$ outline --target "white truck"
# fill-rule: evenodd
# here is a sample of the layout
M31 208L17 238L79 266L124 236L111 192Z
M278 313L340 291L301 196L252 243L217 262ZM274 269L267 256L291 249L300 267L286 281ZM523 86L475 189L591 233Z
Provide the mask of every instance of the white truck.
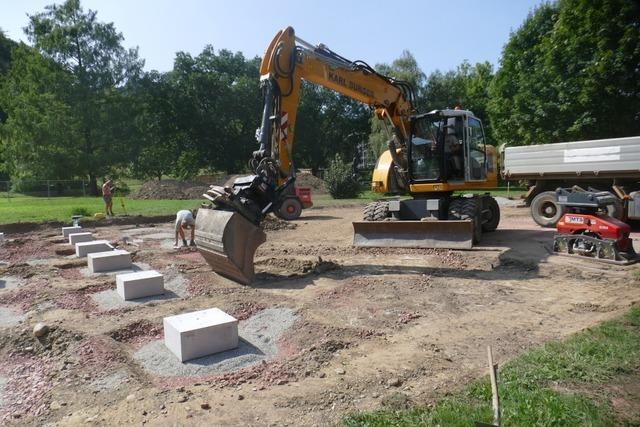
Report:
M556 201L555 190L559 187L571 187L576 185L586 189L590 187L602 191L610 191L620 202L609 207L609 215L622 219L640 220L640 136L632 137L514 147L506 147L502 153L502 176L504 180L526 182L529 189L525 197L525 202L530 207L531 215L535 222L544 227L553 227L564 213L562 208Z

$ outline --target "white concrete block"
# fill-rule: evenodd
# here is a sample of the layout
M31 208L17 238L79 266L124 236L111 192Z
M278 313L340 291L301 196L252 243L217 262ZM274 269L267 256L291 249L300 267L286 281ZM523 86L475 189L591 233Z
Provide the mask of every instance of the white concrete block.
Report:
M73 233L69 234L69 244L74 245L77 243L84 242L92 241L94 240L93 236L91 232L83 232L81 233Z
M2 232L0 232L0 242L3 242L5 238L4 233Z
M167 317L163 319L165 345L181 362L236 348L238 344L238 320L217 308L210 309Z
M125 274L118 274L116 277L116 289L118 294L125 300L129 300L146 297L164 294L164 282L162 273L152 270Z
M131 255L128 251L122 250L112 250L105 252L99 252L89 253L87 256L88 264L88 268L91 273L104 272L120 270L131 268L132 263L131 260Z
M74 226L62 227L62 234L64 237L68 237L70 235L69 234L81 232L82 228L82 227L78 225L79 226Z
M75 244L76 250L76 256L80 257L84 257L91 253L110 251L114 248L105 240L94 240L96 241L80 242Z

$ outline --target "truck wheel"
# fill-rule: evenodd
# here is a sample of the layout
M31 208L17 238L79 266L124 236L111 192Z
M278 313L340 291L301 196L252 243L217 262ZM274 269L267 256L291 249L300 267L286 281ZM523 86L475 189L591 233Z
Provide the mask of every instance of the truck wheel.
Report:
M373 202L368 204L367 204L363 212L363 221L383 221L389 217L389 207L388 202Z
M278 217L289 221L297 219L300 217L302 210L302 205L300 201L296 198L292 197L287 197L281 204L274 212Z
M539 225L543 227L554 227L565 211L565 208L557 203L555 192L551 191L546 191L535 196L531 203L530 210L533 220Z
M451 199L449 206L448 219L453 220L464 220L471 219L473 222L473 244L478 244L481 239L482 229L480 215L480 211L477 205L477 200L474 198L459 198Z
M482 232L491 232L496 230L499 224L500 218L500 209L498 204L496 200L492 197L488 197L484 198L486 211L482 213L484 217L483 220L487 220L482 225Z

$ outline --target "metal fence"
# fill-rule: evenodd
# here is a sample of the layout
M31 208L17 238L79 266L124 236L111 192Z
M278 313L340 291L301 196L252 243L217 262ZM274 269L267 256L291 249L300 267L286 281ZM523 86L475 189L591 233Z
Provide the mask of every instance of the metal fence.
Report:
M70 196L85 196L89 194L89 182L86 180L16 180L14 181L0 181L0 198L9 199L22 195L48 198Z

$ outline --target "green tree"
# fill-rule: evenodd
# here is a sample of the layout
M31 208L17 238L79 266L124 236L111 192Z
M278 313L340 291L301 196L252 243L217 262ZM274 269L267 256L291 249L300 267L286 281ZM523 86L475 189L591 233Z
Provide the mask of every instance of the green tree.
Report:
M297 166L311 168L314 173L321 168L327 167L330 160L338 153L345 159L353 159L357 153L357 145L365 138L368 131L370 112L367 106L333 91L309 83L303 82L296 124L295 159Z
M444 73L438 70L432 73L427 77L425 86L420 100L419 111L429 111L435 109L453 108L457 106L471 111L482 120L487 135L491 136L491 129L490 122L487 112L487 107L489 100L488 90L494 75L492 66L489 62L479 63L473 65L465 61L455 69Z
M43 57L35 50L25 45L21 45L13 50L11 67L1 87L0 98L2 102L0 107L8 113L7 121L1 126L2 148L3 156L6 160L5 168L13 178L22 179L47 178L51 177L64 178L71 178L77 168L77 163L81 161L81 153L77 148L81 138L79 121L75 117L68 101L69 90L72 85L72 76L53 61Z
M395 60L390 64L375 64L376 71L384 75L408 82L412 86L416 98L414 107L417 107L423 103L423 90L426 77L423 71L419 67L415 58L408 50L404 50L399 58ZM387 150L387 142L392 135L391 130L386 123L374 117L370 117L370 131L368 144L369 148L369 154L376 158L380 156L383 152Z
M136 48L127 50L122 46L123 36L115 30L113 24L99 22L95 11L83 11L79 0L68 0L61 5L47 6L43 12L29 16L29 23L25 31L33 45L45 58L53 60L73 78L68 88L68 99L69 115L77 120L79 130L68 149L82 153L74 170L79 175L85 175L89 178L92 191L97 194L97 177L108 172L128 159L128 148L132 144L130 128L117 121L118 114L126 113L129 108L129 99L121 94L126 81L137 78L144 62L138 59Z
M212 46L208 46L196 57L180 52L176 56L173 71L166 77L172 86L176 125L180 144L175 174L182 176L192 176L202 169L213 171L237 172L246 168L246 163L255 147L255 130L258 126L260 118L261 97L259 87L258 59L246 60L242 54L223 50L216 53Z
M640 46L640 3L624 0L561 0L553 4L543 4L534 11L517 31L512 34L504 49L500 68L490 88L489 112L496 137L499 141L517 145L547 143L560 141L627 136L640 133Z
M0 28L0 81L5 80L7 74L10 66L12 49L17 45L14 41L6 37ZM0 180L4 180L8 179L6 159L8 154L3 154L3 145L0 138ZM6 112L1 107L2 102L0 99L0 128L7 118ZM0 91L2 86L0 83Z

